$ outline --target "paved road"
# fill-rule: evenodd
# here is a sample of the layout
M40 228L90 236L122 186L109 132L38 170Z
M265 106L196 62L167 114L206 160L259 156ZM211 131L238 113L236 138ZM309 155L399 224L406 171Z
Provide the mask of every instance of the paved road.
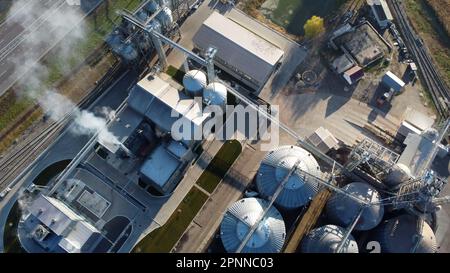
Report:
M72 18L80 18L78 22L71 22L75 28L84 17L72 15L79 11L79 7L71 6L67 5L64 0L44 0L42 1L32 1L23 8L13 15L0 25L0 68L0 96L4 93L26 73L34 63L40 59L66 35L72 27L62 27L50 23L56 12L66 14ZM30 14L29 9L38 7L45 11L37 15ZM50 39L42 39L40 34L44 34Z
M224 214L231 203L235 202L241 197L244 190L251 182L258 169L260 162L266 153L262 152L260 148L246 145L242 153L233 165L228 173L210 196L205 204L193 220L174 248L172 252L186 253L190 253L194 252L198 253L205 252L205 250L220 224Z

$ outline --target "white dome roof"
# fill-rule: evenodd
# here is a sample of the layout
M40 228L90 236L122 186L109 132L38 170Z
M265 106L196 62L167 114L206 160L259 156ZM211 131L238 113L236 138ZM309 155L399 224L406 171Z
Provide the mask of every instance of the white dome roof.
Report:
M256 222L268 205L268 202L262 199L254 198L244 198L234 203L227 211L222 221L220 231L223 244L227 252L235 252L245 238L251 228ZM266 214L242 250L242 252L251 253L273 253L280 252L285 240L285 225L281 215L275 207L271 207Z
M411 177L412 178L410 169L405 165L400 163L395 165L394 165L389 172L384 180L384 183L390 187L394 187L408 181Z
M201 95L202 89L206 86L207 80L205 73L199 70L190 70L184 75L183 80L183 85L188 93L193 96L196 96Z
M375 230L375 239L380 242L381 248L381 252L386 253L410 253L416 245L418 239L420 238L420 242L415 250L416 253L435 253L437 250L437 244L435 235L431 227L424 221L422 230L418 230L418 217L408 214L404 214L385 221Z
M203 100L206 104L210 105L214 105L225 106L227 102L227 89L223 84L216 82L212 82L214 83L211 83L204 89L203 94Z
M345 235L345 229L341 227L333 225L327 225L314 229L309 233L306 236L302 241L301 248L301 252L306 253L335 253L337 250ZM357 244L355 240L351 234L350 235L341 250L341 253L357 253L359 252Z
M328 201L326 207L328 216L331 222L340 226L349 226L360 212L362 205L355 200L341 193L335 192L332 197ZM377 226L382 220L384 213L383 205L377 204L365 208L358 222L355 227L355 230L369 230ZM346 192L367 202L376 203L381 200L380 194L372 187L365 183L355 182L346 185L341 189Z
M257 187L261 195L265 198L273 195L281 182L295 164L298 158L300 161L297 171L291 175L277 199L275 203L286 208L297 208L302 206L309 202L309 200L315 196L318 190L318 182L312 179L305 178L302 171L317 177L320 177L321 172L318 164L314 157L307 151L297 146L281 146L269 152L262 161L256 179Z

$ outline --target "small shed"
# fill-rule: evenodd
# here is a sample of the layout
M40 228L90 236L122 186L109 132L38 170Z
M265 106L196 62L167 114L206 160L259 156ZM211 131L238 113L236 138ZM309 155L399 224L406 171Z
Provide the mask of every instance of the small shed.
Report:
M358 66L355 66L351 68L344 72L343 76L349 85L351 85L363 78L364 74L364 72L362 68Z
M326 154L330 149L335 148L338 144L338 140L326 129L322 127L320 127L316 129L316 130L313 134L308 137L308 141L315 146L321 151Z
M387 71L383 77L382 79L382 83L387 87L390 89L392 89L396 92L401 92L405 84L402 80L390 71Z

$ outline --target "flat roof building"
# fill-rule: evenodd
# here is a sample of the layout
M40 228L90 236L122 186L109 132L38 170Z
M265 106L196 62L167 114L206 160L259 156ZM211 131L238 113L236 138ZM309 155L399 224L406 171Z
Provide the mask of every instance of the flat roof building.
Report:
M396 92L400 92L402 91L405 84L402 80L390 71L387 71L383 77L382 78L382 83L387 87L394 90Z
M374 16L379 26L383 29L389 26L389 24L393 19L392 13L391 12L385 0L367 0L367 4L369 5Z
M25 225L34 240L42 247L53 252L66 252L71 253L92 252L103 237L100 233L100 231L75 212L61 201L55 198L40 194L27 208L29 214L25 221Z
M158 146L148 157L140 168L140 176L143 181L150 184L162 194L167 194L173 191L179 181L176 175L174 175L183 163L182 158L189 150L179 142L171 141L167 146L163 145Z
M240 80L253 89L258 90L263 87L266 82L273 72L283 56L284 52L278 47L246 28L232 20L214 11L203 23L193 39L195 47L203 51L212 46L218 49L215 58L215 64L228 73Z

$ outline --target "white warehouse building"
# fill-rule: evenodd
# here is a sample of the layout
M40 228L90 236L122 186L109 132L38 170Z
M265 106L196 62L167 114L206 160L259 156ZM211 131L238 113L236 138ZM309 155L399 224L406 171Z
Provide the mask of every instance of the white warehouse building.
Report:
M193 39L195 47L201 51L205 51L208 47L212 46L218 49L214 59L217 66L221 69L234 77L253 89L257 91L263 87L282 59L284 52L278 47L246 28L232 20L214 11L203 23Z

